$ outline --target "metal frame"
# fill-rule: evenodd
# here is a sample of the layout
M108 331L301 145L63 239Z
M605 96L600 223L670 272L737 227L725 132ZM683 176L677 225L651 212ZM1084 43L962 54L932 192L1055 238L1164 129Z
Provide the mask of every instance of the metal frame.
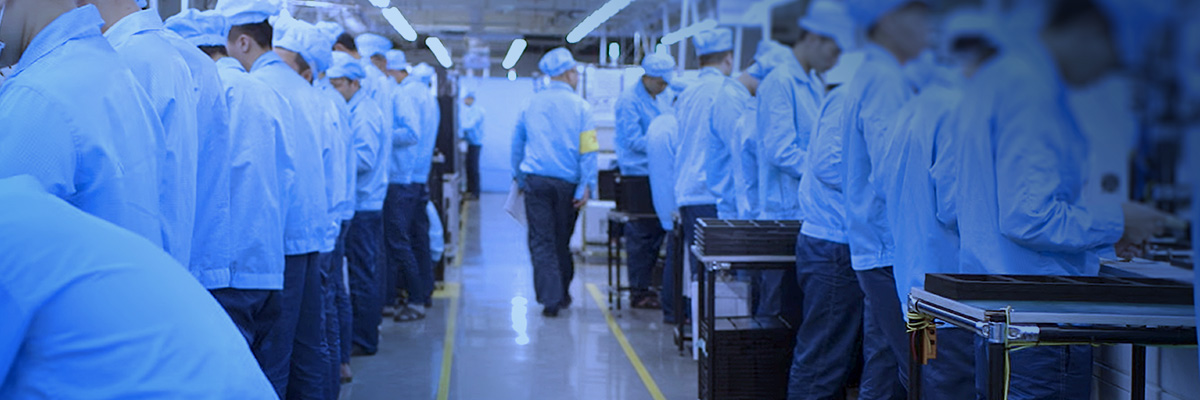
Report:
M629 292L633 288L626 286L622 286L621 279L622 253L624 249L624 231L625 225L632 221L647 219L658 219L657 215L647 214L631 214L619 211L609 211L607 215L607 239L606 248L607 252L608 286L607 292L609 309L620 311L622 309L621 302L621 292Z
M988 399L1004 399L1007 351L1010 345L1055 345L1059 343L1122 344L1133 344L1132 399L1140 400L1145 398L1145 346L1162 345L1197 345L1195 316L1179 316L1179 306L1137 305L1083 303L1094 310L1086 312L1039 312L1008 310L1003 307L991 307L995 302L961 302L914 288L910 294L908 307L911 312L933 318L970 331L987 340ZM923 353L924 330L912 332L909 399L921 399L921 362L918 355ZM1044 302L1012 302L1029 306ZM1135 308L1141 312L1123 312ZM977 303L989 303L986 308Z

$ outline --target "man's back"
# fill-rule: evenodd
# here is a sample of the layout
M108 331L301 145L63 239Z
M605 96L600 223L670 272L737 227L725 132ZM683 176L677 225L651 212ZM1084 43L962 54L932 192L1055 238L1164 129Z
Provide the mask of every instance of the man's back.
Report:
M139 90L133 76L98 31L102 21L94 7L87 6L64 13L34 38L10 78L0 89L0 114L5 116L4 132L0 136L0 176L31 174L52 194L87 212L139 234L159 246L162 242L156 151L156 144L162 134L162 126L145 93Z
M34 179L26 176L0 180L0 207L6 212L0 213L0 302L0 340L0 399L67 398L272 399L275 395L236 327L216 302L185 269L152 244L116 226L87 215L43 192Z
M193 230L195 224L198 152L197 115L198 94L188 65L165 37L173 34L165 29L156 11L147 10L128 15L110 26L104 35L130 69L150 98L163 123L164 135L159 150L160 211L164 222L164 249L183 264L190 263Z
M550 87L536 94L519 117L518 126L518 139L523 140L519 149L513 148L514 152L521 151L523 156L514 167L521 173L546 176L578 184L581 179L591 179L581 165L585 154L594 154L595 149L581 136L594 129L591 123L592 118L590 106L565 83L554 81Z
M699 82L689 86L679 97L676 104L676 115L679 125L680 148L676 158L675 169L677 176L675 193L677 204L681 206L716 204L717 200L707 181L708 137L712 132L712 112L715 100L725 81L725 77L716 68L705 68L701 73Z

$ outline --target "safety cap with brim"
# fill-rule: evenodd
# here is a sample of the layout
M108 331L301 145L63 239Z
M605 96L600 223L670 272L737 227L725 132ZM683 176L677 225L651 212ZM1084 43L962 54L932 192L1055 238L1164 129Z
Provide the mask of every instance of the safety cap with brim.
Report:
M417 78L423 82L428 83L432 82L433 77L436 76L436 71L433 67L426 63L423 62L418 64L412 68L412 74Z
M925 0L847 0L847 9L850 16L854 23L861 29L867 29L871 27L875 24L884 16L907 4L916 3L929 5L931 1Z
M386 66L388 70L406 71L410 68L407 62L406 54L400 50L388 50L384 55L386 59Z
M851 20L843 3L830 0L817 0L812 3L806 15L798 20L798 25L807 31L833 39L843 51L848 51L854 48L856 44L853 21Z
M749 68L747 68L746 73L759 80L765 79L767 75L777 68L784 66L798 63L792 50L776 41L768 40L760 43L756 51L754 58L755 63Z
M352 80L360 80L365 78L366 74L360 62L348 54L341 52L335 52L332 56L332 63L325 75L329 78L344 78Z
M227 43L228 25L224 17L216 10L201 11L194 9L188 9L165 20L164 26L178 34L191 44L195 46L222 46Z
M653 53L643 58L642 67L646 76L661 78L670 80L672 74L676 65L674 58L668 54L662 53Z
M559 47L552 50L545 54L539 62L538 66L542 73L551 77L556 77L565 73L576 66L577 63L570 51L563 47Z
M951 51L955 40L974 37L986 40L994 46L999 48L1001 36L996 19L977 9L956 11L947 17L943 29L943 36L945 40L943 44L945 51Z
M702 31L698 33L692 38L696 51L697 55L701 56L733 50L733 35L731 30L726 28L715 28Z
M277 23L277 26L272 44L274 47L290 51L299 54L310 67L314 69L318 69L318 64L312 53L308 47L310 38L305 36L315 35L315 28L306 22L295 20L291 20L284 23Z
M339 23L328 21L320 21L315 24L317 29L330 40L336 42L337 38L345 32L345 30Z
M227 23L231 26L235 26L259 23L266 21L269 18L278 15L283 7L282 0L219 0L215 8L219 12L226 18Z

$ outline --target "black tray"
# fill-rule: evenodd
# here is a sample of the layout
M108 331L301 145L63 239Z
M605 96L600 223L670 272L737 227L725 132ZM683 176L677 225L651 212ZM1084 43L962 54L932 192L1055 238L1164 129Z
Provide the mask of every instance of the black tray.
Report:
M1166 279L1080 276L998 275L927 274L925 288L930 293L956 300L1058 301L1075 302L1124 303L1194 305L1193 285Z

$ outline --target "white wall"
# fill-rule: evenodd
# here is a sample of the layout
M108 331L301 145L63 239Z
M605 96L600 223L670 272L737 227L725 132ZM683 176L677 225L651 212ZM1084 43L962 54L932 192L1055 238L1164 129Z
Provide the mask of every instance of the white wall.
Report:
M460 83L463 88L474 88L476 95L476 105L482 106L486 112L483 144L480 163L481 189L486 192L506 192L510 189L512 174L511 165L511 143L518 113L533 95L533 80L529 78L519 78L515 81L510 81L506 78L469 78Z

